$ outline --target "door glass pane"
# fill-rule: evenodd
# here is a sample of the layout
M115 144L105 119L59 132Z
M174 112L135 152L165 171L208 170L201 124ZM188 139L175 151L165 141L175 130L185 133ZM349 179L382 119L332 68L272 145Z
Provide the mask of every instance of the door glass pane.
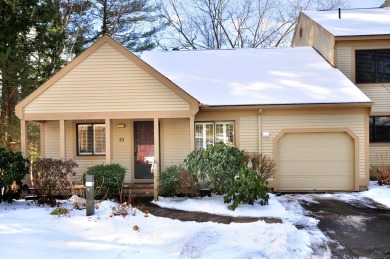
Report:
M154 160L154 130L153 123L148 122L144 122L144 123L141 122L136 124L137 126L137 131L136 129L137 135L137 140L136 138L137 144L137 164L153 164Z

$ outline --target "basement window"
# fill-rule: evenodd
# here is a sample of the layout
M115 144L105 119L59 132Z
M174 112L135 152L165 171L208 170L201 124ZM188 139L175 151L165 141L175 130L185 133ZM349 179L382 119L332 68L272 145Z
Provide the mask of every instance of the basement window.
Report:
M390 83L390 49L378 49L376 50L356 50L355 55L356 79L356 83Z
M389 143L390 141L390 116L371 116L369 120L369 135L370 143Z
M217 142L222 142L229 145L234 145L234 122L196 122L195 125L195 149L198 150L202 148L206 148L210 145L212 145Z
M105 155L106 151L105 125L106 124L91 123L86 124L77 124L77 154L81 156L92 156Z

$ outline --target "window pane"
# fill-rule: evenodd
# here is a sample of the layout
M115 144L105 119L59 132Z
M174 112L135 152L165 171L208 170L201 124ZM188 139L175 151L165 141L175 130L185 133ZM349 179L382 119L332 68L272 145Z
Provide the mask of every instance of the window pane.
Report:
M377 65L376 63L377 71L377 82L390 82L390 49L385 49L383 50L376 50L376 59Z
M93 135L92 124L86 124L84 125L78 125L78 153L82 155L90 155L92 154L93 140Z
M226 126L226 144L234 145L234 124L232 121L231 123L227 123Z
M195 123L195 149L197 150L201 148L207 148L208 145L213 144L214 144L214 123Z
M370 117L369 120L369 140L370 142L374 142L374 117Z
M198 150L202 148L203 148L203 124L197 123L195 125L195 149Z
M215 141L218 142L222 142L226 143L225 138L226 140L226 134L225 130L224 125L223 123L216 123L215 127L216 129Z
M375 139L373 140L376 142L390 142L390 117L375 117L374 122L375 123L374 132Z
M206 149L209 145L213 145L214 143L214 124L212 123L206 123L206 147L205 145Z
M103 124L95 124L94 126L93 124L94 134L94 154L105 154L106 150L105 128L105 125Z
M355 59L356 57L356 83L375 83L377 79L376 80L375 63L375 51L373 50L356 50Z
M222 142L226 144L233 145L234 143L234 123L232 122L218 122L215 124L216 132L215 141L218 142Z

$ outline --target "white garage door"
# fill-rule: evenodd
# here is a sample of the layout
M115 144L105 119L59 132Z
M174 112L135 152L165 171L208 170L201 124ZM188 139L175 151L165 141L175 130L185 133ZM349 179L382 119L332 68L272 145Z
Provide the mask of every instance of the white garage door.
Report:
M286 133L279 141L279 191L305 191L346 190L350 191L354 190L354 147L353 140L347 133Z

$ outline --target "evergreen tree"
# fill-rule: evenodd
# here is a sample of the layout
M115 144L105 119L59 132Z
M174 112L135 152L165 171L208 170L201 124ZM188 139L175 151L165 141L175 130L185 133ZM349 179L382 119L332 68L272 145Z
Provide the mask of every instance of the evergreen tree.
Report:
M109 34L116 40L123 45L134 52L138 52L151 49L155 47L155 43L152 40L152 36L161 29L161 25L157 24L157 16L153 14L155 10L148 0L92 0L91 16L98 26L95 26L93 30L85 37L87 45L92 43L105 34Z

